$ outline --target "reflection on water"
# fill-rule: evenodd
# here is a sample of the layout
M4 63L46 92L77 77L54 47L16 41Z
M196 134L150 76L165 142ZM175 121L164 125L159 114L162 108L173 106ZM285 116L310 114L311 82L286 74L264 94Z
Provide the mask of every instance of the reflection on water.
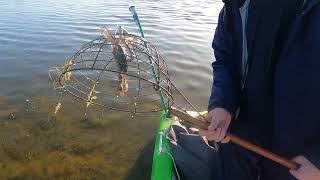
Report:
M150 172L150 151L152 151L152 141L157 126L158 118L156 113L151 117L136 117L132 120L129 114L115 112L93 106L87 109L84 103L68 97L62 101L60 110L54 113L56 104L61 100L59 96L54 96L51 83L48 77L47 72L49 67L60 65L84 44L97 36L96 27L103 25L113 28L118 24L125 26L131 32L138 33L128 9L128 1L102 1L76 0L72 1L54 0L32 0L28 1L14 0L2 0L0 4L0 135L0 179L141 179L145 179ZM211 42L219 10L222 4L217 0L175 1L162 0L135 2L148 40L155 44L166 60L170 71L170 75L178 87L201 109L205 109L211 86L211 68L210 64L212 60ZM194 96L195 92L201 92Z

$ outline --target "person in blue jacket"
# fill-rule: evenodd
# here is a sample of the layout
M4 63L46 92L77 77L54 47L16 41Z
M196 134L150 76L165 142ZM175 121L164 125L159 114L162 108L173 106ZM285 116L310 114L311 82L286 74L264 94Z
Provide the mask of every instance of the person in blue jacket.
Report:
M211 180L254 180L258 179L265 180L289 180L293 179L314 180L319 180L320 156L320 0L225 0L225 4L219 16L219 20L212 45L216 59L212 64L214 74L212 91L208 106L210 126L208 131L202 130L198 133L211 141L220 142L217 153L212 153L210 158L212 163ZM302 165L297 171L290 170L231 143L227 143L229 139L224 136L227 131L231 132L285 157L292 159Z

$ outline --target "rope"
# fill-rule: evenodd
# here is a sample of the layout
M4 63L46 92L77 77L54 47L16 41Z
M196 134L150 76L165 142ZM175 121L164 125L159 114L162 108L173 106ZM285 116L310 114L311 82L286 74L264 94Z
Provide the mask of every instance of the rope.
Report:
M169 156L172 160L174 167L175 172L178 179L179 180L181 180L178 170L176 165L175 160L172 154L165 149L163 149L163 152L167 154L168 156L169 154Z

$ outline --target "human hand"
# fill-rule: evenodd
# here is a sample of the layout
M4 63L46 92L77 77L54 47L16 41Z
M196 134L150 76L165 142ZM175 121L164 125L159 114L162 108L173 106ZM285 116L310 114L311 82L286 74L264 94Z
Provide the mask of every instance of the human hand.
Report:
M228 143L230 141L230 137L226 137L226 133L229 127L231 120L231 114L226 110L222 108L216 108L209 112L207 119L210 123L210 125L208 128L208 130L199 130L199 135L207 138L207 140L212 141L224 143Z
M294 158L293 161L298 163L301 166L296 170L290 170L290 172L293 176L299 180L320 180L320 170L316 167L307 159L303 156L298 156Z

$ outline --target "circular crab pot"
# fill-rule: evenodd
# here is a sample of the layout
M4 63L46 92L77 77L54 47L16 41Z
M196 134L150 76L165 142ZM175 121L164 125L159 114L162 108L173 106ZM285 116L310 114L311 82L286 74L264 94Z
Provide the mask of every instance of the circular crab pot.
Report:
M87 107L92 104L102 106L110 109L135 113L155 112L171 106L173 102L171 91L172 84L168 72L166 63L154 46L142 38L134 35L126 34L119 37L114 37L113 41L103 36L101 36L86 44L64 64L62 72L59 76L59 83L67 92L80 99L86 102Z

